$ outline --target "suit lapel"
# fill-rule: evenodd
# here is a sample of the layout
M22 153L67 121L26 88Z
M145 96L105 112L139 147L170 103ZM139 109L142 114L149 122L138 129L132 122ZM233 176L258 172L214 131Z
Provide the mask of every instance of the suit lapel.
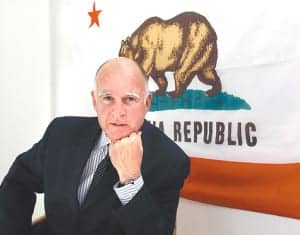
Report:
M76 142L74 140L74 150L72 153L72 159L70 163L69 169L72 169L71 176L70 175L71 182L67 182L71 184L71 189L72 201L73 201L76 208L77 209L79 209L79 204L78 200L77 195L78 188L83 170L86 163L94 146L95 143L99 137L101 132L98 125L97 119L95 118L92 122L87 125Z
M142 173L143 177L145 172L146 174L147 169L147 165L149 167L153 164L149 163L152 162L155 157L156 156L152 156L152 154L154 150L151 144L152 144L152 142L156 141L155 139L151 139L152 136L151 131L151 124L147 121L145 120L143 125L141 129L142 135L143 153L142 169Z

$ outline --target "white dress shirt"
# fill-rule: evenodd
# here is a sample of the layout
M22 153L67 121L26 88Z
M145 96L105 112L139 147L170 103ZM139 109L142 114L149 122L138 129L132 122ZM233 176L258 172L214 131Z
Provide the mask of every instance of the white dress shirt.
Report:
M111 142L107 135L102 131L101 135L95 145L87 162L83 171L78 189L78 199L80 204L82 204L84 200L92 182L93 177L98 165L107 155L108 150L108 146ZM140 177L134 180L123 186L120 186L120 182L116 182L113 188L119 199L122 205L126 205L139 191L142 187L144 183L142 175Z

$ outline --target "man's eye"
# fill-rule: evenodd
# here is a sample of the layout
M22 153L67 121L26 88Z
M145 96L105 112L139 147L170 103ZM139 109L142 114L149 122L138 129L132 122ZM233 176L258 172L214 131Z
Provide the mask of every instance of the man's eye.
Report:
M102 96L102 101L105 102L112 102L113 101L113 97L111 96Z
M127 96L125 97L124 98L124 102L128 104L135 103L136 103L138 102L138 98L134 96Z
M102 98L104 98L104 100L110 100L114 99L110 96L106 96Z

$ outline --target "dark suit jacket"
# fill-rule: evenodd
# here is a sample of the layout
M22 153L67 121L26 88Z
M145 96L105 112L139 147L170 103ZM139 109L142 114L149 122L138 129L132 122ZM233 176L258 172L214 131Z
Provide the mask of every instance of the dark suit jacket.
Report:
M55 119L48 127L42 139L28 151L18 156L4 180L0 188L0 233L4 235L31 235L31 217L35 202L35 192L44 193L45 197L45 203L47 234L56 235L136 235L165 235L172 234L179 197L179 192L189 171L189 159L183 151L159 130L146 121L142 127L142 141L144 150L142 165L142 173L144 181L144 186L127 205L122 206L117 196L113 190L113 185L119 180L116 170L111 166L100 180L90 188L84 204L80 207L77 198L77 190L83 169L93 147L101 132L96 118L63 117Z

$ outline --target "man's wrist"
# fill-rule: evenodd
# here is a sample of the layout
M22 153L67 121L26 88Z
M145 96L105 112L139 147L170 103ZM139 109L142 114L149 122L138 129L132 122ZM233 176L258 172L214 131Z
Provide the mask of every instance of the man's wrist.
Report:
M129 180L125 180L121 181L120 179L118 186L118 187L122 187L129 184L134 184L135 181L140 177L142 176L138 176L138 177L127 179Z
M121 182L118 183L118 187L122 187L129 184L133 184L134 182L134 180L130 180L128 181L123 183Z
M144 183L142 175L140 175L132 184L130 183L128 184L123 186L119 186L120 182L117 182L114 186L113 188L121 202L122 205L124 205L128 203L140 190L143 187Z

